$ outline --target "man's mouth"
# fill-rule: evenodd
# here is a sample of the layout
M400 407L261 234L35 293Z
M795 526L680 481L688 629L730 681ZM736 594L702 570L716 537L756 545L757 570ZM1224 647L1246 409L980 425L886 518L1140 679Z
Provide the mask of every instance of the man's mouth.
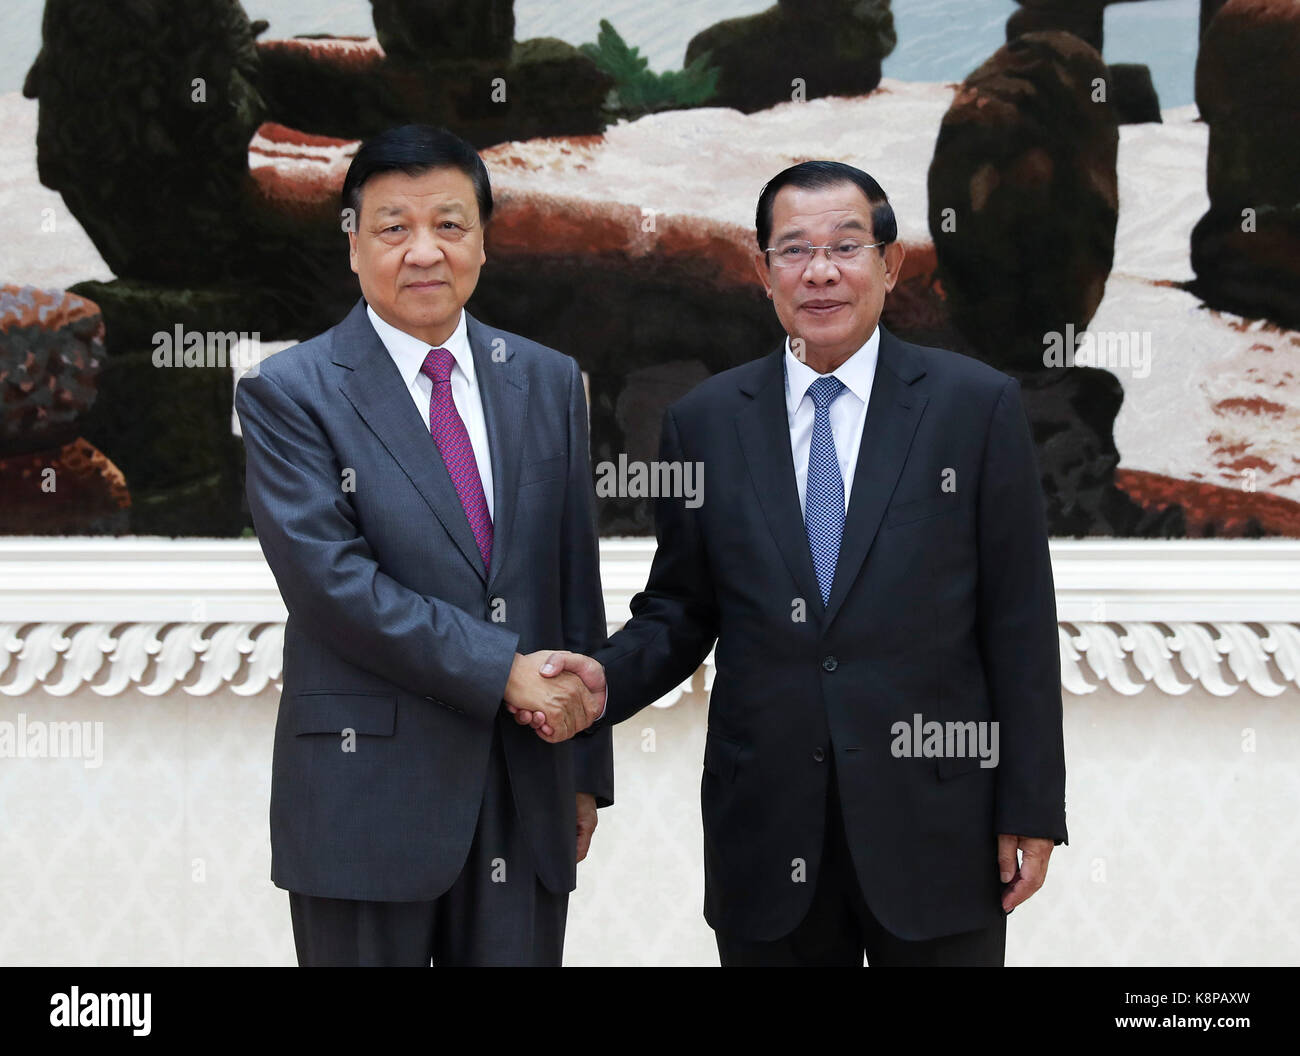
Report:
M406 288L420 290L427 289L431 289L446 285L445 282L438 280L423 280L423 281L408 283Z
M816 316L827 316L835 313L840 309L848 307L846 302L814 300L806 302L800 305L800 309Z

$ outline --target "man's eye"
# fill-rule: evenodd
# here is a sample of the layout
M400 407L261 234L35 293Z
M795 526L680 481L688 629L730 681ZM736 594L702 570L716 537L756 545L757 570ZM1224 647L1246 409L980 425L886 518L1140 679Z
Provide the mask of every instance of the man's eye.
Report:
M835 252L843 254L850 254L854 253L860 248L861 243L851 240L836 243Z
M807 251L805 247L795 245L783 247L779 253L784 257L790 259L797 259L805 255Z
M397 232L405 229L400 225L393 225L383 229L383 233Z

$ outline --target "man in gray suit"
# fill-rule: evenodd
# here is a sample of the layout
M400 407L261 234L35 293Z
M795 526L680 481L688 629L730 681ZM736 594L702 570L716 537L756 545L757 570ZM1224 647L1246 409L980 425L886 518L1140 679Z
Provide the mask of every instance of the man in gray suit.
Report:
M526 339L482 324L463 309L477 283L493 201L485 167L472 147L444 130L408 125L379 135L360 147L342 188L352 264L364 295L340 325L270 359L238 385L236 401L247 452L247 493L258 537L287 607L283 688L275 735L270 810L273 883L288 890L298 959L301 965L550 964L561 962L567 899L596 823L596 806L612 803L612 752L607 729L551 745L510 721L508 709L526 707L569 735L586 730L602 709L576 678L545 680L537 669L551 647L590 651L605 639L584 388L575 360Z

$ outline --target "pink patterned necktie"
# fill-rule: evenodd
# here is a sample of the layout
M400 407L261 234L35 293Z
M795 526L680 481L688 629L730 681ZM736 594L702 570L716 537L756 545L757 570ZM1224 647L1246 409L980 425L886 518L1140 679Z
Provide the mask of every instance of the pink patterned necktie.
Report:
M450 381L454 358L447 348L437 348L430 351L421 367L421 372L430 378L433 383L429 412L430 430L464 509L475 540L483 559L485 569L489 568L493 538L493 529L473 448L463 421L454 405Z

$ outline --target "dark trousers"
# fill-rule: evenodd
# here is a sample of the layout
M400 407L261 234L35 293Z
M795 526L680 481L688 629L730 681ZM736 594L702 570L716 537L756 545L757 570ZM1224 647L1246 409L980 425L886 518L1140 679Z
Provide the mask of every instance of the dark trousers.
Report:
M988 928L921 941L908 941L891 934L876 919L863 896L847 843L836 778L832 767L829 784L826 825L822 859L812 904L806 917L791 933L775 941L761 942L715 933L722 966L862 966L864 953L870 966L1000 966L1004 965L1006 917Z
M375 902L318 897L290 891L288 895L299 966L526 966L560 966L569 893L554 894L541 884L513 802L499 730L494 729L486 782L475 835L465 865L452 887L436 899L416 902Z

